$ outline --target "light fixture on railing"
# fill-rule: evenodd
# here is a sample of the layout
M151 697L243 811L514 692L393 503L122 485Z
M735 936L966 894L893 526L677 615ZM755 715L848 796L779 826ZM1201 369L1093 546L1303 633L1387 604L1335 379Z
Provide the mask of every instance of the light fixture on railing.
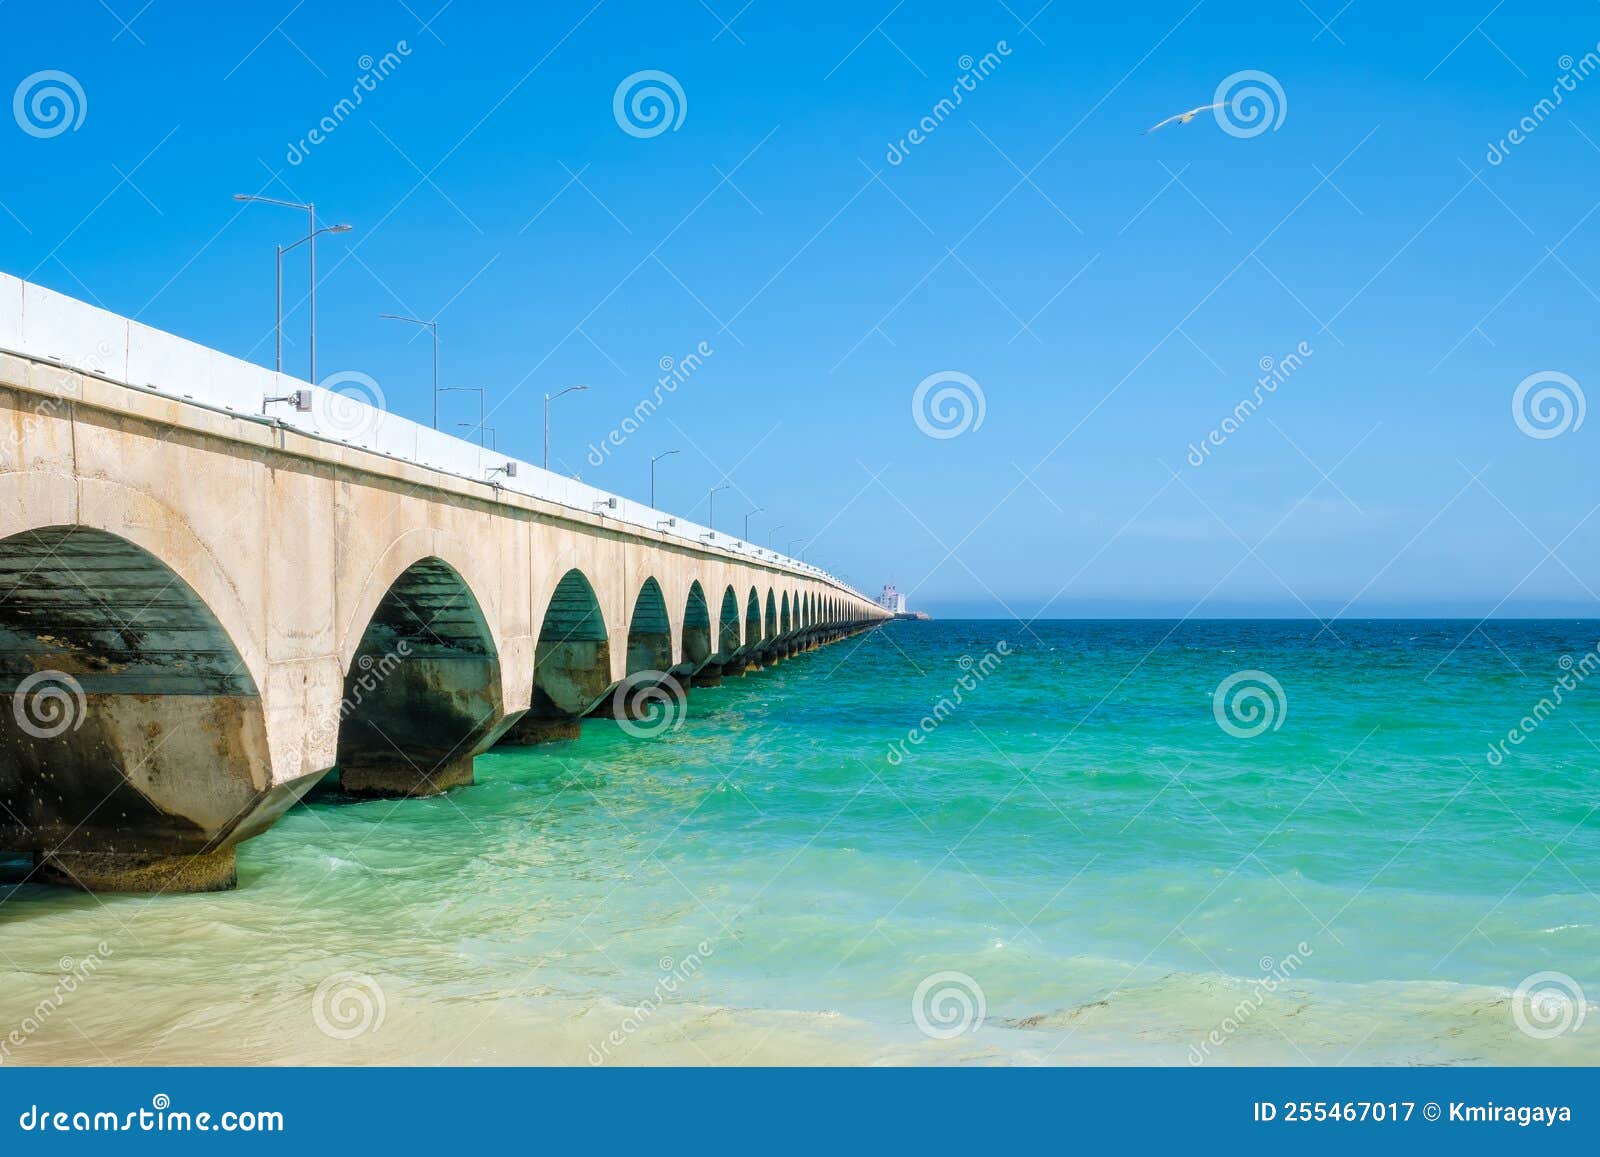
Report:
M604 509L616 510L617 506L617 500L614 496L610 498L599 500L593 503L593 509L598 512Z
M507 461L504 465L497 467L490 468L487 472L487 479L493 481L496 475L502 474L507 478L516 478L518 471L516 461Z
M267 407L273 404L289 403L297 412L308 412L312 410L312 393L310 389L300 389L283 396L271 397L264 397L262 409L264 415L267 411Z
M657 523L658 529L662 529L675 528L677 524L675 517L670 517Z

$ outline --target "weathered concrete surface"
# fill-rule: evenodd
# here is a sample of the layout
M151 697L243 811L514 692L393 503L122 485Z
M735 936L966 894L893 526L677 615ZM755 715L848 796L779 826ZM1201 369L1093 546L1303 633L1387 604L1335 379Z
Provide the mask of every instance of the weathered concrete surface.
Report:
M236 853L233 844L209 852L174 856L104 853L36 854L35 878L41 882L58 884L93 892L189 893L231 890L237 885Z
M35 852L49 875L88 887L184 890L230 885L233 845L263 830L336 764L352 794L418 795L472 782L472 757L503 738L528 743L571 735L627 675L654 669L698 688L875 625L886 613L842 584L536 498L23 357L0 353L0 695L0 849ZM48 679L64 675L66 727L22 725Z

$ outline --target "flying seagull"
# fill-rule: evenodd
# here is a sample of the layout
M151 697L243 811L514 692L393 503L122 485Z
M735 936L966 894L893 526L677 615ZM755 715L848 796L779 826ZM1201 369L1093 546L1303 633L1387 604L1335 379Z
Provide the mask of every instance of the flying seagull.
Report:
M1150 128L1143 131L1142 135L1148 135L1169 124L1178 123L1186 124L1193 120L1200 113L1221 107L1227 102L1217 102L1203 106L1166 118Z

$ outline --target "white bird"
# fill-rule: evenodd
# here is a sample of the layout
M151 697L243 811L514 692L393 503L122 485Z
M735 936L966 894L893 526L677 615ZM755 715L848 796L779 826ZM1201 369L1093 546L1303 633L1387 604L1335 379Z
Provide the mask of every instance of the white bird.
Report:
M1147 135L1167 125L1174 123L1180 123L1187 124L1202 112L1209 111L1223 106L1227 102L1218 102L1203 106L1166 118L1150 128L1143 131L1142 135Z

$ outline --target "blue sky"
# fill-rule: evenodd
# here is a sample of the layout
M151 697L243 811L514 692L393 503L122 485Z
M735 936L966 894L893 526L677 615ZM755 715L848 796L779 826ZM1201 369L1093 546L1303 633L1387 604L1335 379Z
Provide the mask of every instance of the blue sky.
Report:
M1117 6L1024 2L781 5L765 0L503 4L406 0L200 5L169 0L12 0L0 6L0 89L47 69L69 73L84 93L81 125L47 137L0 117L0 268L219 348L271 364L273 246L300 237L294 213L231 201L236 191L317 202L321 219L355 227L319 243L319 370L371 373L395 411L428 419L428 343L380 312L439 318L446 385L486 387L500 447L538 459L542 393L583 381L591 390L557 402L551 457L587 481L645 499L652 454L680 449L660 465L660 505L704 518L706 490L727 476L716 521L734 531L754 505L753 538L810 539L808 555L872 591L889 578L938 615L1591 614L1600 581L1600 522L1593 476L1600 417L1549 438L1528 437L1512 417L1518 383L1549 370L1592 388L1600 346L1600 75L1574 80L1558 107L1534 110L1600 41L1597 5L1156 2ZM1227 131L1213 111L1143 136L1161 118L1212 102L1223 78L1249 69L1273 78L1276 126L1251 137ZM619 83L642 69L669 73L683 93L681 124L651 137L625 132L613 110ZM952 438L930 438L912 417L917 384L951 371L982 391L983 423ZM653 391L661 362L704 344L715 352L598 468L586 453ZM1198 467L1186 459L1277 360L1304 344L1312 352ZM397 63L295 164L288 155L387 52ZM305 264L290 259L287 368L305 366ZM946 114L934 108L987 52L995 61ZM886 155L926 115L937 125L895 164ZM445 426L477 417L472 395L447 395ZM1536 126L1491 165L1488 149L1530 115Z

